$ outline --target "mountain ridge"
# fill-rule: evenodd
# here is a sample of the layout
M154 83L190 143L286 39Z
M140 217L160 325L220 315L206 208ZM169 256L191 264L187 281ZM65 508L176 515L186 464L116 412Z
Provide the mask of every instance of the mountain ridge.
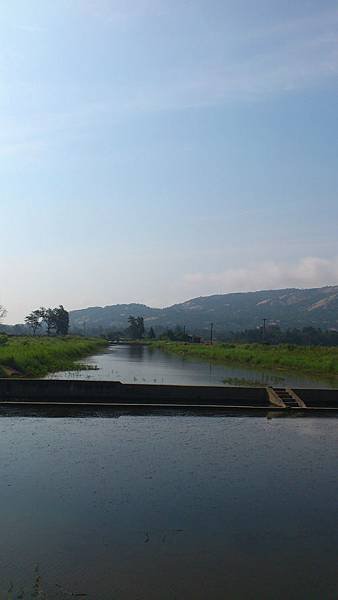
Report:
M250 292L235 292L196 297L162 308L154 308L141 303L130 303L91 307L70 311L70 323L73 331L89 331L98 333L108 329L122 329L128 326L128 315L144 317L146 328L151 326L159 331L179 325L184 326L193 332L202 332L209 329L211 321L219 331L237 330L257 327L262 323L262 319L279 324L282 328L312 326L327 329L338 328L338 285L318 288L283 288L276 290L261 290Z

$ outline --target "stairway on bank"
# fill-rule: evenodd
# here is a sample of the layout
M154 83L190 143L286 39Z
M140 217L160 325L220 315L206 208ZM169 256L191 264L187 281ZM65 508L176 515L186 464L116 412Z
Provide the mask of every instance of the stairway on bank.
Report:
M286 408L299 408L300 406L299 402L298 402L294 396L292 396L290 392L285 388L274 387L273 389L274 391L282 402L284 403Z

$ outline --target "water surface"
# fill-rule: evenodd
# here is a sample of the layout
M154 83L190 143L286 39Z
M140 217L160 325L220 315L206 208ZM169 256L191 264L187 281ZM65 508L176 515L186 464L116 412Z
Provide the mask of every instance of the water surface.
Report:
M13 581L14 591L31 589L38 568L42 588L52 600L74 597L105 600L148 600L257 599L334 599L338 597L337 569L338 533L337 419L273 419L175 416L143 417L124 416L118 419L90 418L86 419L0 418L0 528L0 599Z
M94 370L84 370L58 373L47 376L50 378L101 380L118 380L124 383L207 385L259 385L305 387L338 387L338 379L329 380L322 377L316 377L283 371L264 369L258 369L229 364L223 365L196 359L186 358L164 352L158 349L140 345L113 345L104 352L81 361L81 363Z

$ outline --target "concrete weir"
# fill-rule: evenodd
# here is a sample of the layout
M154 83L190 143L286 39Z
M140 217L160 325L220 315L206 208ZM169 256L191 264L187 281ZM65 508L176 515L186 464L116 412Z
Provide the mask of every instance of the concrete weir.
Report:
M60 407L83 407L92 408L96 412L110 408L127 409L131 411L144 410L192 409L196 411L211 411L235 413L291 414L309 415L320 412L332 415L338 411L338 390L296 389L282 388L167 385L123 384L117 381L90 381L11 379L1 379L0 384L0 407L16 407L19 411L34 405L35 410Z

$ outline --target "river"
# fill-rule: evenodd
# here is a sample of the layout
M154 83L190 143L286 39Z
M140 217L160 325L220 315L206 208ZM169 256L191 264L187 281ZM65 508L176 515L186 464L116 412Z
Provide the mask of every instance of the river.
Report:
M53 379L119 380L123 383L168 384L197 385L250 385L308 387L316 388L338 387L338 380L283 371L252 368L233 364L223 365L191 358L186 358L164 352L158 349L140 345L112 345L106 351L81 361L86 367L82 370L54 373L47 377Z

